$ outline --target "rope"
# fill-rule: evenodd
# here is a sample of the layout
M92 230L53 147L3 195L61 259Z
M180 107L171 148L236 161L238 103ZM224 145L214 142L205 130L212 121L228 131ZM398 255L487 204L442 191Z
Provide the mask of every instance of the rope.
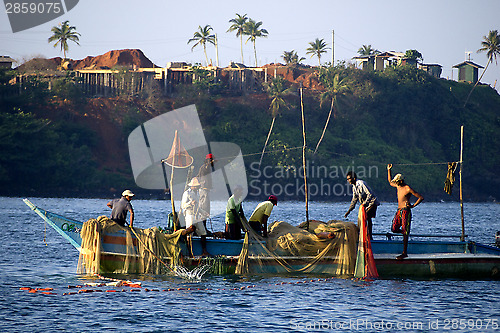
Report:
M446 165L450 163L460 163L460 161L453 161L451 162L436 162L414 163L391 163L395 166L415 166L436 165ZM299 147L295 147L278 149L264 152L265 154L276 153L287 151L295 150L304 148L301 146ZM359 158L359 156L348 155L340 153L330 152L330 154L353 159ZM228 159L227 160L236 158L238 156L228 156L226 157L218 157L219 161L220 160ZM256 153L252 153L240 155L243 157L252 156L261 154L261 151ZM388 163L377 161L371 161L371 163L378 164L386 164Z
M65 296L84 294L93 294L102 295L102 293L130 292L134 293L141 292L173 292L182 291L186 292L197 291L242 291L256 288L269 286L284 287L287 285L294 285L335 281L339 278L335 277L329 277L314 279L307 279L291 282L287 282L285 281L260 285L251 284L245 286L230 288L205 288L185 287L167 288L163 289L155 288L148 288L143 286L141 282L135 282L108 278L96 275L96 278L103 280L109 280L115 282L93 283L87 283L80 285L71 285L66 287L66 289L72 289L77 291L64 291L62 292L51 287L43 288L21 287L18 290L34 294L54 295ZM353 278L352 281L359 281L360 279ZM108 289L108 288L116 287L113 289ZM90 289L87 287L94 287ZM117 287L121 289L114 289ZM363 280L367 281L371 280Z
M392 165L406 166L410 166L427 165L447 165L451 163L455 163L457 164L461 162L457 161L455 162L437 162L419 163L404 163L394 164Z

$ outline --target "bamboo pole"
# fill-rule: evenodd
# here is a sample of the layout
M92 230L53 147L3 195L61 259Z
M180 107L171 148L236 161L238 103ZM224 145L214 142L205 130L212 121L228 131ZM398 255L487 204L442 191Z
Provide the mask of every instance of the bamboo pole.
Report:
M462 230L461 241L465 241L465 229L464 218L463 199L462 182L463 152L464 144L463 140L464 136L464 127L462 124L461 129L461 139L460 160L460 165L459 176L460 188L459 186L460 192L460 197L461 217L461 222Z
M306 174L307 176L306 163L306 155L305 157L306 149L306 143L305 120L304 112L303 97L303 93L302 82L300 85L301 113L302 119L302 121L303 146L302 149L303 169L304 175L305 199L306 221L306 230L309 231L309 225L308 202L308 190L307 179Z

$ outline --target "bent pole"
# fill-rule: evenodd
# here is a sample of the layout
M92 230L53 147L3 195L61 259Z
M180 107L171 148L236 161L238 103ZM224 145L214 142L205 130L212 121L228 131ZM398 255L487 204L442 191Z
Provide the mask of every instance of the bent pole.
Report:
M309 223L308 200L308 186L307 182L306 159L306 142L305 119L304 113L303 96L303 91L302 82L300 85L301 113L302 119L302 128L303 140L302 155L304 175L305 200L306 226L306 230L309 231Z

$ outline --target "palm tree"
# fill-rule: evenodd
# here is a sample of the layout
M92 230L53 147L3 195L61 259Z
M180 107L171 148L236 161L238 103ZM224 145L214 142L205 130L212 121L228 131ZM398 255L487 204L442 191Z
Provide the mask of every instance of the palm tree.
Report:
M255 62L255 66L258 67L256 48L255 42L257 37L267 37L268 33L269 32L265 29L261 29L260 26L262 25L262 21L257 22L251 19L248 19L244 26L244 34L248 36L249 36L246 42L251 41L252 41L254 49Z
M310 47L307 50L306 54L311 54L311 59L313 56L317 56L319 61L319 66L321 66L321 54L328 52L325 50L329 49L323 39L321 39L315 38L317 39L313 42L309 42Z
M278 77L273 78L271 82L267 86L267 92L269 97L272 98L269 109L271 112L272 118L272 122L261 155L259 163L259 169L270 137L276 118L280 113L283 108L288 109L289 107L284 97L292 92L292 87L286 88L285 84L286 80L282 77L278 76Z
M335 105L340 97L345 95L350 89L348 84L346 82L346 78L341 79L339 73L335 73L334 68L330 67L328 69L321 72L319 76L319 80L326 89L325 92L321 94L320 99L320 107L326 100L331 99L331 105L329 113L321 136L319 140L315 149L314 154L318 149L320 144L324 136L331 117L333 110L334 118L336 118L337 112Z
M293 66L298 64L306 58L301 57L300 58L295 50L291 50L293 51L284 51L283 55L281 56L284 60L285 61L287 66Z
M367 56L374 55L380 53L380 51L372 48L371 44L369 45L364 45L360 48L358 49L357 53L362 56Z
M480 77L475 84L469 93L464 104L464 109L473 91L482 78L486 71L489 65L494 59L497 65L497 56L500 56L500 36L497 30L491 30L488 35L483 37L485 39L481 43L482 47L476 52L487 52L488 61Z
M199 30L194 33L193 38L189 39L187 43L196 42L193 46L191 50L193 50L196 46L201 45L203 46L206 59L207 67L209 63L206 51L206 43L210 43L214 45L215 45L215 35L210 32L214 29L209 25L207 25L203 27L199 26Z
M248 19L247 14L241 15L237 13L236 12L237 17L230 20L228 22L233 24L230 27L227 31L227 32L231 32L236 31L236 37L240 37L241 58L242 64L244 63L243 50L243 42L244 26Z
M418 51L413 49L411 50L406 50L405 54L405 58L406 58L418 61L423 61L423 57L421 53Z
M57 41L54 45L55 48L59 43L60 48L64 55L64 59L66 59L66 53L69 49L67 41L72 41L79 45L79 36L82 36L76 31L76 27L72 26L69 26L69 21L67 20L56 26L51 29L53 35L47 39L49 43Z

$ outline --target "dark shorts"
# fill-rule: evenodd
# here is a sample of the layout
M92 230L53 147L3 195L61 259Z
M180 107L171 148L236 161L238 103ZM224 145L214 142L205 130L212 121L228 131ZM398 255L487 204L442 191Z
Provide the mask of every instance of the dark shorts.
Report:
M112 220L121 226L122 226L124 227L126 223L126 221L124 220L112 219Z
M366 212L366 218L368 219L375 218L376 216L377 207L376 205L372 205Z
M249 224L254 230L257 234L262 235L262 226L260 222L256 221L249 221Z
M399 208L396 213L393 219L392 228L391 226L391 231L395 233L401 233L404 235L409 235L410 231L411 221L411 212L410 208L406 207L404 208Z
M241 229L238 223L234 223L232 224L226 224L225 227L225 235L226 239L238 240L241 239Z

